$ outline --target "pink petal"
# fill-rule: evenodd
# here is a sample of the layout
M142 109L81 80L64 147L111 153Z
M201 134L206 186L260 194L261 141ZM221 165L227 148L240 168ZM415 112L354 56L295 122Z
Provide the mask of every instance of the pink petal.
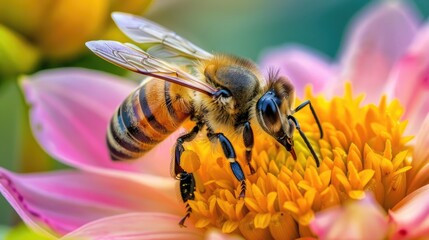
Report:
M202 232L191 226L185 228L181 228L178 226L179 216L153 212L148 212L146 213L133 213L110 217L102 219L92 222L61 238L61 240L88 239L98 240L105 239L125 240L136 239L184 239L188 240L195 239L202 239Z
M385 91L386 83L388 75L393 66L404 53L414 37L419 21L418 15L411 6L402 1L381 1L370 6L357 16L351 25L350 32L345 45L345 50L341 60L342 68L344 72L340 75L342 80L348 80L353 82L353 88L359 93L364 92L370 102L378 102L381 94Z
M151 187L137 182L118 177L111 177L92 173L71 171L65 171L41 174L32 174L20 175L11 173L0 168L0 191L27 224L36 231L45 232L51 229L60 234L67 233L91 221L112 215L142 211L156 211L177 214L184 214L184 207L175 196L175 185L173 179L168 186L153 180Z
M85 165L108 168L129 169L134 167L113 163L108 157L104 139L109 120L116 108L136 86L116 77L88 70L72 68L42 71L21 81L26 99L31 108L31 122L33 131L37 139L44 149L53 156L68 164L78 167Z
M311 230L321 239L382 239L386 236L387 228L387 221L384 213L380 206L375 201L372 197L366 197L365 199L347 204L343 206L331 208L317 214L314 220L310 224Z
M118 106L137 86L132 82L99 72L82 69L69 68L43 71L24 79L22 83L26 99L31 107L31 122L33 131L38 141L47 152L57 159L72 166L83 169L112 169L138 172L141 171L164 176L169 176L169 163L171 158L170 151L165 151L166 147L173 145L173 140L167 141L157 148L153 153L149 154L146 161L127 163L111 161L107 151L105 136L109 120ZM164 153L159 156L160 151Z
M320 54L298 46L285 46L267 50L263 55L260 61L262 68L268 69L279 70L279 74L286 76L293 82L298 96L302 97L304 94L304 88L307 84L311 84L315 93L317 93L324 90L326 86L331 83L330 81L334 79L334 70L330 65L328 59Z
M410 119L409 127L411 133L415 134L419 128L429 110L429 40L429 22L419 32L404 57L402 57L399 63L390 76L390 80L394 85L394 96L400 99L401 103L405 106L405 112L404 119Z
M394 230L391 239L423 239L429 237L429 206L428 202L429 196L429 185L426 185L407 196L396 205L389 213L391 221L394 227Z
M409 193L425 185L429 184L429 123L429 113L428 113L422 125L419 130L415 140L415 145L413 155L412 166L411 170L407 174L407 181L409 182L408 193Z
M220 231L216 229L210 229L207 233L205 237L205 239L210 240L240 240L245 239L242 237L237 235L231 234L227 234L223 233Z

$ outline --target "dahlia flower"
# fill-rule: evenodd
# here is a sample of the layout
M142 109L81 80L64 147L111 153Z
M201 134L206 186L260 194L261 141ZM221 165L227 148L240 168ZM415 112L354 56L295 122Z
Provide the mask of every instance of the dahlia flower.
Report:
M406 3L384 2L370 7L356 18L339 64L330 63L316 54L302 48L280 48L267 53L261 63L277 66L295 82L300 101L310 99L321 121L325 136L320 140L317 125L309 111L303 110L295 114L321 161L319 168L299 135L295 139L296 161L268 135L256 135L252 164L257 172L251 175L247 168L247 190L245 198L238 198L240 186L229 169L223 156L197 142L188 144L183 167L194 174L197 181L195 199L188 202L193 212L184 229L177 225L186 210L176 196L177 187L169 172L172 147L177 136L186 130L179 130L138 161L123 163L110 161L105 143L106 127L113 111L137 85L117 77L82 69L63 69L44 71L22 79L22 85L26 100L31 107L31 120L33 132L43 148L55 158L76 169L48 173L18 174L0 169L0 190L30 228L45 235L65 239L230 239L292 239L302 237L326 239L404 239L423 237L429 235L429 176L429 117L428 113L429 43L429 26L422 26L415 12ZM236 144L238 160L245 159L240 145Z

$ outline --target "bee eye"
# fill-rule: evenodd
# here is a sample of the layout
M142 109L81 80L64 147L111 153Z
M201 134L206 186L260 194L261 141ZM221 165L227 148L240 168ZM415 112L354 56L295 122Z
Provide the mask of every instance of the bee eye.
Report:
M269 125L271 126L276 124L279 120L278 109L274 102L271 100L267 100L269 101L261 101L260 108L260 109L262 112L262 116L264 120L265 124Z
M282 129L278 104L276 101L276 97L271 93L267 93L258 101L257 106L257 117L265 131L275 136L280 135L280 132L282 132Z

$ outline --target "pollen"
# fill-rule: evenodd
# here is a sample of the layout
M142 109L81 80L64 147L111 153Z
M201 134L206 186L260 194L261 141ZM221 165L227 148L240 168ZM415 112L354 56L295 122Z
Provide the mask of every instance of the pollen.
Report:
M181 158L182 158L181 162L181 166L186 172L191 173L195 172L196 170L200 168L200 161L199 157L195 152L191 150L188 150L183 152Z
M310 110L304 109L294 115L300 124L321 162L318 168L309 150L297 132L294 136L294 145L297 156L296 160L272 138L261 131L255 132L255 141L251 163L257 172L251 174L244 155L245 149L241 140L237 138L232 142L236 150L238 160L246 175L247 192L244 198L239 198L240 184L235 178L226 159L220 154L216 155L203 144L188 144L192 151L186 159L199 162L190 165L200 184L195 193L195 199L188 202L192 210L191 220L197 228L217 228L226 233L238 234L248 239L291 239L313 236L309 226L316 213L325 209L363 198L367 194L372 194L376 200L386 211L391 208L406 195L406 172L411 169L409 161L412 149L407 144L412 138L403 135L407 123L400 120L403 110L397 99L389 102L384 95L378 104L362 104L363 96L353 97L351 86L347 84L344 96L330 99L312 94L311 88L307 88L305 99L309 99L313 105L321 122L325 137L320 139L319 130Z

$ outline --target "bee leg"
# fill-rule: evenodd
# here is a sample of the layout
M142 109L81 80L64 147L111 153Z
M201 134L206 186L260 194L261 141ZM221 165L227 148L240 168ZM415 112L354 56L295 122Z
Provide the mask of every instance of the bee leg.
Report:
M179 137L176 141L173 170L175 178L179 180L182 178L182 174L188 174L180 165L181 160L181 156L184 151L183 143L186 142L192 141L197 135L201 128L202 124L203 123L197 123L197 125L188 133Z
M194 200L195 194L194 196L195 186L195 180L192 173L182 173L182 175L180 181L180 192L183 202L186 203L186 215L180 220L179 225L181 227L186 227L184 224L187 218L188 219L189 218L192 211L192 210L188 202L188 200Z
M200 130L203 124L198 122L197 125L188 133L178 138L176 143L173 168L173 173L175 174L175 178L180 181L180 191L181 197L187 208L186 215L180 220L179 224L181 227L185 227L184 223L186 219L190 217L192 210L187 200L193 200L195 196L194 194L195 188L195 179L192 173L186 172L180 165L181 160L181 156L184 151L183 143L186 142L192 141L196 136Z
M225 137L223 133L215 133L209 132L207 135L210 139L217 138L219 141L223 150L225 156L230 163L230 166L234 175L239 182L240 180L241 186L241 191L239 195L239 198L244 198L246 189L246 185L245 178L243 171L240 165L236 160L236 154L234 149L230 141Z
M253 174L255 173L255 169L253 168L251 164L252 156L252 149L254 145L254 137L252 129L250 125L250 122L245 122L244 124L243 135L243 139L246 150L245 151L246 160L250 170L251 174Z

